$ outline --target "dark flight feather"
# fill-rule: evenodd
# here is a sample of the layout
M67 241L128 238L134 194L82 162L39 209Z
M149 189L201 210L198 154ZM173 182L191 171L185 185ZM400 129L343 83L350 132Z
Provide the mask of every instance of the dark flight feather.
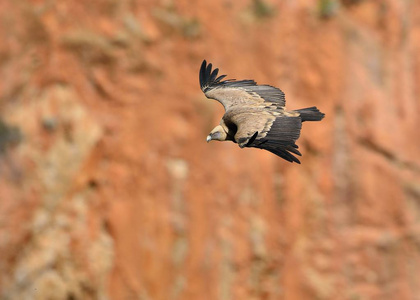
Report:
M211 75L212 68L212 64L211 63L207 66L206 73L205 71L206 78L209 78Z
M258 135L258 132L259 131L255 132L253 136L250 138L248 142L245 146L248 146L254 142Z
M217 77L219 69L217 68L211 73L210 77L210 81L213 82L215 82L215 80Z
M218 83L219 82L228 75L222 75L218 77L214 82L214 83Z

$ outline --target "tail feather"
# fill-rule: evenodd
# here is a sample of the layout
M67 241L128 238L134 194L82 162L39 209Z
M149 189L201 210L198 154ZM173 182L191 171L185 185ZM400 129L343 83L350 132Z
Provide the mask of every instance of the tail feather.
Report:
M302 122L307 121L319 121L323 119L325 115L324 113L321 113L315 106L313 107L306 108L295 110L300 113L300 115Z

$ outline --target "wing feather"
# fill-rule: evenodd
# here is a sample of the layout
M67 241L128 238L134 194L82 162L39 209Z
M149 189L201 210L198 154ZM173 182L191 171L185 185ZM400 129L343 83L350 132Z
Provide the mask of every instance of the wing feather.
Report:
M212 64L211 63L207 66L205 74L207 79L208 78L211 76L212 67Z
M211 82L215 82L216 79L218 74L219 70L217 67L211 74L210 76L210 80Z
M302 123L300 117L295 117L283 115L279 115L275 116L272 112L245 113L233 115L230 120L232 122L237 126L237 131L235 135L235 140L241 148L244 147L250 147L262 149L269 151L288 161L292 162L301 163L294 155L302 156L301 154L297 149L298 147L295 143L300 136L301 124ZM229 119L224 121L229 123Z
M302 123L300 117L282 116L278 116L275 120L271 125L267 133L264 137L255 139L254 142L249 144L248 147L253 147L267 150L291 162L295 162L300 164L300 162L293 154L300 156L302 155L297 149L298 147L295 143L300 136L301 124Z
M237 81L234 79L230 79L222 81L227 75L222 75L217 77L219 69L212 70L212 64L207 64L206 60L204 60L201 66L199 74L200 87L207 97L211 99L214 99L222 103L226 111L237 105L262 107L273 106L279 109L284 109L285 103L285 94L279 89L269 85L258 85L254 80L243 80Z

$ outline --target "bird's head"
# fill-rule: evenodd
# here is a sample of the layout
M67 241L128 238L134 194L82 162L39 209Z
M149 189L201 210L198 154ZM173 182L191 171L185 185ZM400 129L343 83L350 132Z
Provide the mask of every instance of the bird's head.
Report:
M227 134L223 127L220 124L213 129L207 137L207 142L209 142L212 140L223 141L227 140Z

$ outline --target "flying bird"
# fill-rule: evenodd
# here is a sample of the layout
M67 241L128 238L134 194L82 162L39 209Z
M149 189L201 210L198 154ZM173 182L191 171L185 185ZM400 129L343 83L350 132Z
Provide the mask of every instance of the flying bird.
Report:
M259 85L253 80L238 80L233 79L223 80L227 75L218 76L218 68L212 70L212 65L203 60L199 74L200 86L206 97L220 102L225 107L225 113L222 118L219 125L214 128L207 137L207 142L214 140L221 141L231 141L238 144L240 148L249 147L264 149L269 151L290 162L301 163L295 155L302 156L295 142L299 138L302 125L304 121L320 121L326 116L315 107L286 111L285 106L285 94L278 88L268 85Z

